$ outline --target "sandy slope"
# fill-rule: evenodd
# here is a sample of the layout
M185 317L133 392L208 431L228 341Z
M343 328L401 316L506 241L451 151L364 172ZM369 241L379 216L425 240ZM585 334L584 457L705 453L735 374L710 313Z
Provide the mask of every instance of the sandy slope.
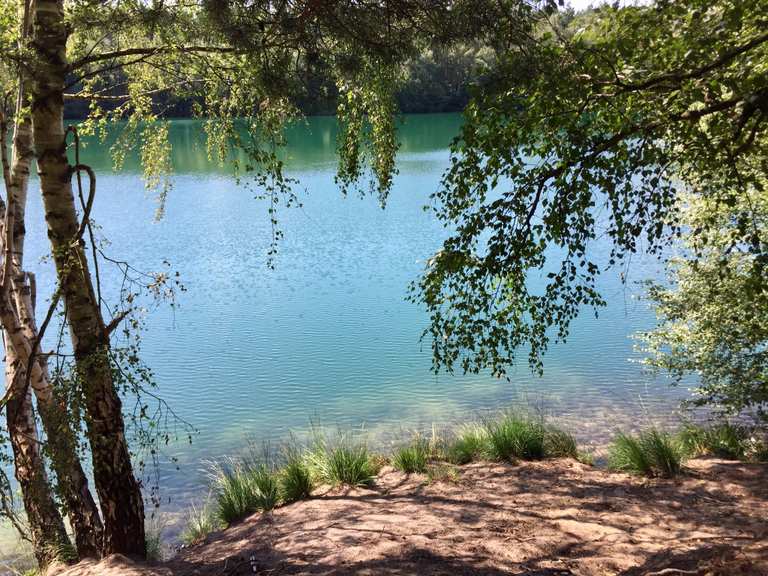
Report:
M643 480L595 469L567 460L506 465L476 464L463 467L459 482L425 483L424 477L385 470L374 488L322 492L312 499L249 518L227 530L211 535L206 542L183 551L169 563L146 567L115 557L96 565L82 565L56 573L61 576L197 575L212 576L305 574L394 575L523 574L531 576L602 575L768 575L768 466L709 460L693 461L688 475L678 480Z

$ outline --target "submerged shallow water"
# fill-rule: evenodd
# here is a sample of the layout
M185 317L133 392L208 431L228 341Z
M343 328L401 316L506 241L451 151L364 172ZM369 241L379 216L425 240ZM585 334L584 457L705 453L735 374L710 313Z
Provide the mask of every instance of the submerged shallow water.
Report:
M274 271L264 265L271 235L265 202L253 199L254 192L236 183L229 168L208 163L201 138L201 123L175 120L171 130L175 174L162 221L153 220L157 200L146 192L132 158L120 174L111 173L109 156L92 145L84 151L84 161L93 165L99 175L94 217L111 243L105 250L109 255L143 270L159 270L168 259L186 286L174 310L164 306L149 312L142 351L159 384L158 393L181 418L196 428L192 444L181 441L167 446L168 455L178 458L179 468L164 464L160 470L161 495L171 509L182 507L205 490L204 460L239 452L250 438L258 442L282 439L291 431L306 430L311 420L333 427L364 426L373 434L448 423L516 403L532 404L557 417L583 440L600 441L617 428L671 417L684 391L643 372L630 335L653 325L654 315L645 303L632 297L641 291L633 282L660 273L657 260L633 260L627 285L615 274L606 274L600 285L609 305L596 317L588 310L574 324L568 344L553 346L546 357L544 377L533 376L524 361L503 381L488 375L431 374L429 344L418 341L428 319L425 313L404 300L409 283L418 277L424 262L438 247L446 231L424 207L448 163L448 144L461 125L458 115L407 116L401 130L402 146L398 161L399 172L386 209L382 211L374 198L343 197L335 183L335 120L317 117L288 131L287 171L302 182L297 188L303 207L281 210L279 217L284 233ZM37 263L48 251L38 194L30 194L28 260L42 286L52 286L50 265ZM120 278L116 269L102 265L102 284L110 287Z

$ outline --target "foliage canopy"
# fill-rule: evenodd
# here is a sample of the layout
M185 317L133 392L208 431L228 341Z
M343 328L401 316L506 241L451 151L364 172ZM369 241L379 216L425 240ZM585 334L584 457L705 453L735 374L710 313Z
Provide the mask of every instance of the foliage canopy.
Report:
M739 199L762 193L768 143L768 11L764 0L727 1L679 0L622 8L604 7L563 27L555 20L539 31L536 41L504 53L497 75L467 109L462 133L453 146L452 163L433 199L435 213L453 233L430 261L412 296L432 314L428 335L433 350L435 367L476 371L486 368L502 375L521 349L527 350L530 367L539 372L549 342L567 339L571 321L584 307L597 309L605 303L595 284L600 273L626 263L633 253L644 251L659 255L682 231L678 204L683 193L705 198L714 205L733 206L728 243L749 255L746 277L752 289L765 285L768 254L765 236L755 232L751 214ZM717 232L718 222L704 219L695 233L703 237ZM596 242L608 240L611 252L603 259L594 249Z

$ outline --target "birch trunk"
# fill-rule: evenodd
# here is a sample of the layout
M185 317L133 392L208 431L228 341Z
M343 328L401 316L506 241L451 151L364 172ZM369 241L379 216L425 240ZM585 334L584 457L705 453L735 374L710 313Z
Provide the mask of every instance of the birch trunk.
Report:
M37 0L33 21L32 49L36 58L32 97L32 113L34 141L46 220L60 287L65 304L79 379L82 383L87 415L87 433L91 449L95 483L104 522L103 554L120 553L142 557L145 553L143 502L139 484L134 476L125 436L121 402L113 382L108 352L109 342L99 305L94 295L90 274L81 239L77 237L79 225L71 184L71 168L67 160L63 119L63 92L67 70L66 51L67 29L64 17L63 0Z
M14 459L15 476L19 484L25 509L35 556L39 566L43 567L55 559L60 551L70 544L62 519L52 495L40 447L30 391L22 392L25 383L23 363L10 343L10 334L6 329L6 372L12 395L6 405L7 426ZM0 314L6 315L10 303L6 297L0 305Z
M30 379L30 384L36 398L40 417L49 444L51 461L61 490L74 534L79 558L99 557L102 534L101 520L78 456L76 438L67 417L66 406L56 401L54 392L48 376L47 362L39 355L36 360L39 368ZM29 342L36 342L38 335L34 314L34 307L32 291L27 274L23 272L23 262L25 235L25 215L32 150L32 126L28 118L17 113L17 120L14 127L13 148L11 170L11 185L8 195L12 197L13 221L13 275L11 287L14 308L25 336ZM17 104L17 112L25 106L25 83L21 81ZM16 377L16 369L6 370L6 377L9 385Z
M99 556L102 527L97 507L88 487L88 481L78 457L76 437L68 420L66 406L56 400L48 374L47 363L44 357L38 355L36 362L39 368L30 376L30 384L36 398L40 416L49 446L50 457L74 532L77 551L80 558ZM12 148L9 185L7 192L13 214L11 254L12 260L10 289L12 304L21 329L29 343L37 342L38 334L34 314L34 293L27 274L23 271L26 228L25 218L31 162L34 155L32 144L32 124L27 114L22 113L27 104L30 85L23 70L19 78ZM22 8L22 21L19 44L21 48L26 47L30 30L31 5L26 2ZM17 362L6 362L6 378L8 390L19 377L20 358L16 358Z

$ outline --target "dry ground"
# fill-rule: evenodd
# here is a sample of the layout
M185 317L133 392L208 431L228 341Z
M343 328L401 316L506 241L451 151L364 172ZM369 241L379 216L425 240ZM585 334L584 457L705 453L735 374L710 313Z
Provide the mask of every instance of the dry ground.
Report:
M690 462L688 474L677 480L643 480L595 469L570 460L524 463L516 466L484 463L462 467L459 481L427 483L424 477L385 470L372 489L328 490L309 500L277 509L269 514L257 514L224 531L213 534L204 543L185 550L169 562L146 568L115 557L95 566L81 565L66 571L66 575L178 576L297 575L468 575L589 576L768 575L768 467L709 459Z

